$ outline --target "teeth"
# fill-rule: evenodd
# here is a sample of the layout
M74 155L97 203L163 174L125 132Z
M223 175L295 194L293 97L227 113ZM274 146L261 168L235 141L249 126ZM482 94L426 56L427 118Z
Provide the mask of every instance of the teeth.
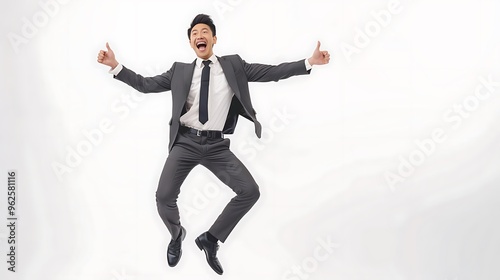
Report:
M201 42L197 43L197 46L200 46L202 44L206 45L206 43L204 42Z

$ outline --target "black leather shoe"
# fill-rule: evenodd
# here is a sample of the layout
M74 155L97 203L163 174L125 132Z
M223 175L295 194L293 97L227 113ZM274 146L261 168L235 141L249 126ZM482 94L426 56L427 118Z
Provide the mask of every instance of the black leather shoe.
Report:
M200 250L204 251L207 261L210 266L217 274L221 275L223 274L223 270L221 265L216 255L217 251L219 247L218 243L216 241L215 243L208 240L207 233L205 232L197 238L195 240L196 245L198 246Z
M179 235L176 240L172 239L168 246L167 253L167 260L170 267L173 267L177 265L179 261L182 254L181 244L184 239L186 235L186 231L184 227L181 226L181 231Z

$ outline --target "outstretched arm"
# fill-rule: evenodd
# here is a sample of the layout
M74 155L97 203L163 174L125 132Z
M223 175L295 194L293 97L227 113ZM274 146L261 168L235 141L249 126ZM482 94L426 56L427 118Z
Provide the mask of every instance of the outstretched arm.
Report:
M143 77L142 75L138 74L122 65L116 60L115 55L107 42L106 44L107 51L102 50L98 53L97 60L100 63L111 67L110 73L114 75L115 78L131 86L137 90L144 93L155 92L161 92L171 90L171 79L174 66L168 71L160 75L152 77Z
M309 59L292 62L282 63L278 65L270 65L255 63L247 63L243 60L243 65L248 82L262 82L277 81L288 78L292 76L309 74L312 66L315 65L323 65L329 63L330 57L328 51L320 51L320 44L319 40L317 46L312 55Z

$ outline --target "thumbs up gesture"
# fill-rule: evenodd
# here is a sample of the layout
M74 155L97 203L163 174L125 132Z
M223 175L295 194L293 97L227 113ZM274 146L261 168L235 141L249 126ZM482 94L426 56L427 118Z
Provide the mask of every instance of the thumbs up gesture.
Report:
M315 49L313 54L308 60L311 65L321 65L329 63L330 57L330 53L329 55L328 51L321 51L320 48L321 44L318 40L316 49Z
M106 43L106 51L102 50L98 53L97 60L100 63L109 66L113 69L119 64L115 57L115 55L113 51L110 47L108 43Z

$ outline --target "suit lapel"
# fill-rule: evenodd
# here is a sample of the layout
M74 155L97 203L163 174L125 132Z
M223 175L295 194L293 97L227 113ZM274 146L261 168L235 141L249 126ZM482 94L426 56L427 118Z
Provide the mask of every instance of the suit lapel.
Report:
M223 58L217 57L217 58L221 64L224 74L229 85L235 94L238 98L239 99L241 99L241 97L235 74L234 69L231 63L227 60Z
M193 77L194 69L196 65L196 60L195 60L191 63L193 64L187 65L184 69L183 78L184 78L182 86L183 87L181 91L182 95L183 93L182 100L186 101L190 90Z

